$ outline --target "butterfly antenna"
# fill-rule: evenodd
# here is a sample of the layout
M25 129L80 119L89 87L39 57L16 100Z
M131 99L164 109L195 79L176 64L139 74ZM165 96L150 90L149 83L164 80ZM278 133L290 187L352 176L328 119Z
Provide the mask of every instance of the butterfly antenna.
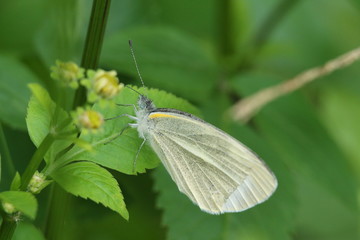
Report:
M127 85L124 87L126 87L139 94L140 95L144 95L142 94L138 91L134 89Z
M141 81L143 87L145 88L145 86L141 75L139 69L136 59L133 48L132 42L133 41L129 40L129 45L131 52L136 68L138 75Z

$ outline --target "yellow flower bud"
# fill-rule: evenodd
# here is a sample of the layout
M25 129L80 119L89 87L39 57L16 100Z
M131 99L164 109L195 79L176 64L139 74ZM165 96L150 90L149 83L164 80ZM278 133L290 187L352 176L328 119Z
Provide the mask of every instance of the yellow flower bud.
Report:
M93 84L95 93L103 98L108 99L112 98L118 94L119 92L124 86L122 83L119 83L119 78L118 80L116 71L110 71L98 70L93 77Z
M56 80L58 80L65 84L65 85L69 85L70 87L77 88L78 86L78 81L79 79L84 77L84 69L80 68L76 63L72 62L66 62L56 61L56 65L52 67L51 68L52 72L51 73L51 77Z
M16 210L13 204L3 201L2 203L2 207L5 212L9 214L11 214L15 212L16 212Z
M99 130L102 126L104 122L104 120L103 116L99 112L89 109L78 108L76 112L73 117L74 117L74 121L77 126L81 129L83 129L93 131Z
M33 176L29 183L28 188L28 190L32 193L37 194L48 185L53 181L47 180L46 181L46 176L42 173L38 173L40 172L36 171Z

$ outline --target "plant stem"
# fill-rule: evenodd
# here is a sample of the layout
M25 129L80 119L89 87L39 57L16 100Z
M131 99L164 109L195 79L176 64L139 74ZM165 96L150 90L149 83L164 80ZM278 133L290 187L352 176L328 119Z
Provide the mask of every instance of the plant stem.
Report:
M111 0L94 0L87 33L82 59L81 66L86 69L96 69L98 66L99 59L105 31ZM67 193L56 184L54 184L52 191L50 194L50 207L46 219L45 233L46 239L53 240L64 239L63 235L66 229L65 220L71 212L71 195ZM84 104L86 100L86 93L85 88L81 87L76 92L73 104L73 109Z
M283 19L295 5L299 0L281 0L270 12L254 35L249 44L247 48L248 50L244 52L242 59L237 68L237 70L251 68L258 52L259 52L268 40L273 32L279 24Z
M12 219L7 216L3 215L3 219L0 230L0 240L11 240L14 232L15 232L16 227L16 223L14 219Z
M46 153L51 145L54 141L55 139L51 133L48 133L48 134L41 143L35 152L30 161L22 176L20 190L22 191L26 191L29 183L35 172L38 168Z
M276 99L297 90L307 84L321 77L329 74L336 70L343 68L352 64L356 61L360 60L360 46L336 58L329 61L322 66L310 69L307 70L288 80L281 83L261 90L237 102L229 111L233 120L243 122L243 123L248 121L262 108L267 104Z
M25 191L32 177L39 166L45 154L51 145L53 143L54 139L51 134L48 134L42 142L39 147L35 152L28 165L23 175L22 179L22 183L20 187L20 190ZM6 216L3 216L3 220L0 231L0 240L4 240L11 239L16 227L16 222L12 219Z
M50 132L44 139L33 155L23 175L22 176L22 182L20 188L21 191L26 191L29 183L36 170L37 170L46 153L51 145L54 141L55 140ZM5 216L2 223L0 231L0 240L4 240L11 239L16 227L16 222L12 219Z
M3 158L4 160L7 165L8 174L12 177L15 173L15 168L13 162L11 158L10 152L8 147L6 139L2 126L1 122L0 125L0 153L3 153ZM0 166L0 171L1 169L1 164ZM1 171L0 173L0 178L1 176Z
M292 8L299 0L283 0L278 3L265 19L255 35L253 41L252 41L254 45L255 50L259 50L264 44L268 39L271 34L281 21Z
M57 184L53 184L51 189L50 198L50 203L48 207L47 220L45 223L45 233L46 239L56 240L67 239L66 234L68 233L64 230L67 228L66 223L68 223L69 215L72 212L71 205L72 196L66 192Z
M94 0L93 3L90 21L88 28L82 59L81 66L86 69L94 69L98 67L99 60L106 26L111 0ZM82 87L77 90L74 101L73 108L75 108L85 103L86 97L86 92L84 87Z
M231 0L224 0L219 2L219 21L220 23L219 28L220 46L221 54L224 58L225 57L229 55L234 52L234 47L232 39L233 34L232 31L232 27L233 29L232 23Z

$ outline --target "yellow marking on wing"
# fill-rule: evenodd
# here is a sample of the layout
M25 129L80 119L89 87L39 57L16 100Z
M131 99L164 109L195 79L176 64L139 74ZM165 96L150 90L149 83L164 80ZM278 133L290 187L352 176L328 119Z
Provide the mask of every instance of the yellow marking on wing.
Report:
M149 116L150 119L157 118L163 118L161 117L165 118L163 117L167 118L165 117L170 118L180 118L176 116L163 113L154 113Z

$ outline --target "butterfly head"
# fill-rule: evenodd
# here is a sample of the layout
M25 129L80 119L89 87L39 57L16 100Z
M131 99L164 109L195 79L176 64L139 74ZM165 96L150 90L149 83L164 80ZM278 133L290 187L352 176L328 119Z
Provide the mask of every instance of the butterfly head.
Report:
M144 95L140 95L138 99L138 103L139 109L144 110L151 111L156 109L156 108L153 102L149 98Z

